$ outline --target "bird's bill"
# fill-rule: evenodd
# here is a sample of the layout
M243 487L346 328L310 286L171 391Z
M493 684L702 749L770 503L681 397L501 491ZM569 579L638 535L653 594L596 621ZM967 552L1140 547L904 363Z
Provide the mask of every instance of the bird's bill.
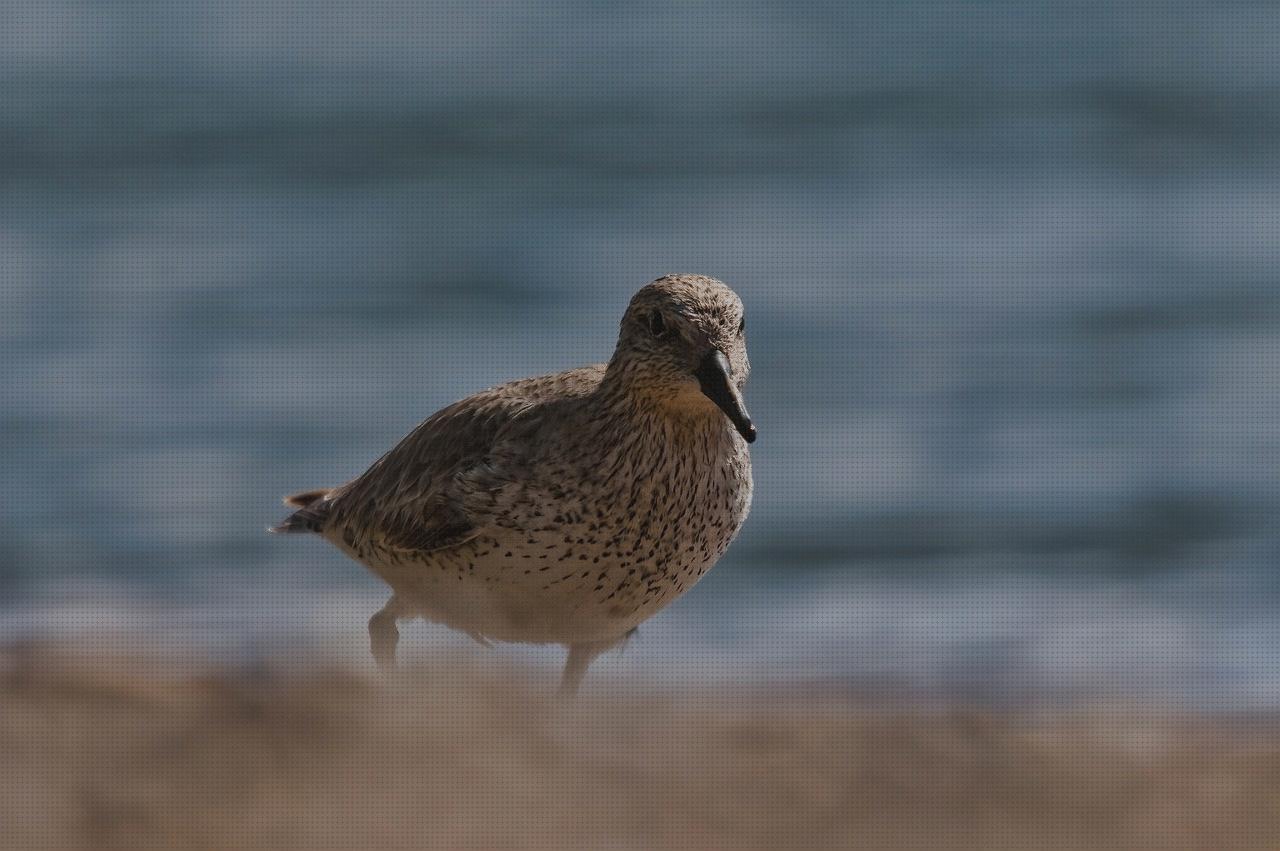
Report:
M744 440L749 443L754 442L757 432L747 411L740 392L732 380L732 368L725 354L719 350L714 350L703 358L694 374L699 380L702 393L720 408L730 420Z

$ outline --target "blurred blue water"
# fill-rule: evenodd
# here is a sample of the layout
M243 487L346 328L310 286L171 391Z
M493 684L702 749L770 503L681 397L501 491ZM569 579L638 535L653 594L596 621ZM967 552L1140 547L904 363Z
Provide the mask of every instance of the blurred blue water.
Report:
M1280 10L1120 3L1086 7L798 3L308 3L1 4L0 187L0 453L8 495L0 512L0 600L13 619L118 592L200 606L257 587L317 600L339 589L377 597L376 583L332 551L263 535L283 493L350 479L429 412L486 384L608 358L620 313L633 289L665 271L699 271L730 281L748 304L757 495L751 522L713 579L664 617L687 646L747 648L748 665L804 666L815 677L930 670L928 681L1017 691L1036 674L1161 671L1165 687L1280 703L1280 669L1274 653L1280 452L1280 183ZM778 623L759 595L782 606L799 639L771 643ZM252 634L269 618L247 615L234 628ZM822 617L820 603L860 619Z

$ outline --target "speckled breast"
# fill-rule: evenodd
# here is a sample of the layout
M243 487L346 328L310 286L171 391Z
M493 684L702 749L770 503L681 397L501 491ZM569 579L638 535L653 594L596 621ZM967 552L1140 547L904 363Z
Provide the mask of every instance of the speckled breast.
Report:
M526 523L493 540L513 580L524 588L532 604L575 624L575 631L599 633L601 638L632 628L692 587L723 555L747 516L752 494L750 463L744 443L731 432L718 430L681 457L648 443L619 449L629 454L628 462L616 467L606 457L598 469L615 471L612 476L585 476L577 487L559 488L527 503Z

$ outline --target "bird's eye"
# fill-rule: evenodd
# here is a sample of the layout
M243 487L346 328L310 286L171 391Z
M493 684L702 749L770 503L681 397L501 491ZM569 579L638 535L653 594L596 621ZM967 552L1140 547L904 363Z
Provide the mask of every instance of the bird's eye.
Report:
M740 335L745 333L745 316L740 321L738 332Z
M661 311L655 309L650 315L648 320L650 333L656 338L660 338L665 336L669 330Z

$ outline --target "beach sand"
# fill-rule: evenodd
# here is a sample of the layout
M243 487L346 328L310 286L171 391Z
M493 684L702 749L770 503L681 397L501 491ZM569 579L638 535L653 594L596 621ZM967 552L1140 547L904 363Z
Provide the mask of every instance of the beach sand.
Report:
M1194 715L1129 706L994 711L951 705L893 705L833 688L726 688L593 679L574 704L556 703L545 673L459 655L386 676L324 658L281 659L233 670L204 660L112 655L44 644L24 644L0 652L0 847L10 849L807 849L1276 849L1280 841L1280 723L1265 717Z

